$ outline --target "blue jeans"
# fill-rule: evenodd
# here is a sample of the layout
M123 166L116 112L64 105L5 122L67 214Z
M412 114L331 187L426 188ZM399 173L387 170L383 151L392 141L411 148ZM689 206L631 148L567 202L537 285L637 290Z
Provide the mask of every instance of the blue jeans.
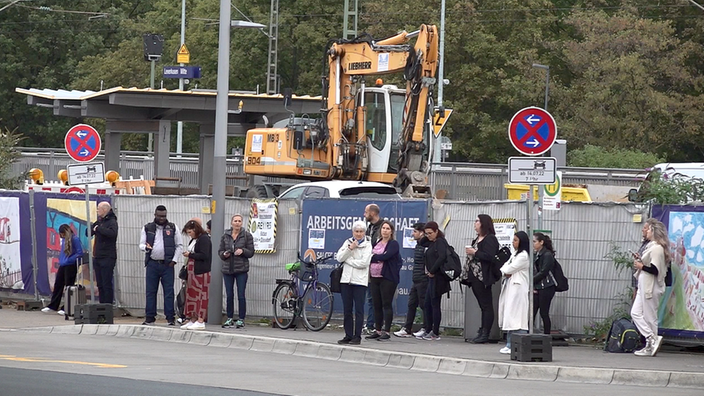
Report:
M226 312L228 318L234 318L234 286L236 282L237 288L238 310L238 317L240 320L244 320L246 315L246 299L245 295L246 285L248 278L248 272L243 273L229 274L223 274L223 277L227 299L226 302Z
M173 321L175 316L174 295L174 267L163 261L156 261L150 259L147 264L146 271L146 303L145 314L147 322L154 322L157 314L157 294L160 281L164 294L164 313L168 322Z
M528 330L511 330L507 331L507 342L506 347L510 349L511 347L511 335L514 334L528 334Z
M369 329L374 329L375 327L374 307L373 304L371 292L371 288L367 288L366 297L367 316L366 327Z
M94 258L93 262L96 281L99 292L99 302L101 303L112 304L114 299L114 290L113 286L114 270L116 263L116 258Z
M363 325L365 296L368 287L346 283L341 283L341 295L343 304L344 320L344 326L345 336L349 339L355 338L360 339Z

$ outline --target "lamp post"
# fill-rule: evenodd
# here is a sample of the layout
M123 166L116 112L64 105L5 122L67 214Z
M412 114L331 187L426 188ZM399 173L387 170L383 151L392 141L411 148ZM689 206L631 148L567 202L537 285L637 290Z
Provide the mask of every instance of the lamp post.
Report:
M212 219L212 258L210 296L208 304L208 324L219 324L222 316L222 276L221 269L222 265L218 254L219 244L224 232L225 222L226 157L227 141L229 89L230 28L255 28L259 29L265 27L261 24L245 21L231 21L231 0L220 0L220 12L217 81L217 90L215 120L214 155L213 168L213 188L211 200L211 213L214 208L214 215Z
M532 67L538 68L546 70L546 78L545 89L544 110L547 111L548 109L549 86L550 67L547 65L545 65L534 63L533 62Z

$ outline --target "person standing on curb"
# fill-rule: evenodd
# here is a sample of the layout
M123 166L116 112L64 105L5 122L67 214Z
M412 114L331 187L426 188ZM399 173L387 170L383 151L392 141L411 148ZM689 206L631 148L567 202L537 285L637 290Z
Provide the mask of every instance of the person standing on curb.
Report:
M498 317L498 323L501 329L507 331L507 344L498 352L505 354L511 354L511 338L512 334L528 332L529 308L529 294L530 284L529 271L530 267L529 256L530 243L527 233L523 231L518 231L513 238L514 255L499 269L504 276L499 302Z
M535 317L539 309L543 325L543 333L547 335L551 334L551 320L549 314L551 304L556 292L556 282L552 273L555 261L555 251L550 237L542 233L538 232L533 234L533 246L535 254L534 260L533 295L534 302L533 317Z
M417 332L413 334L412 327L415 319L417 308L421 306L421 311L425 306L425 297L428 285L428 277L425 271L425 256L426 246L429 242L427 238L424 239L425 244L422 241L425 235L424 231L425 223L415 223L413 226L413 237L416 241L416 245L414 249L414 260L412 277L413 285L409 293L408 310L404 326L398 331L394 332L394 336L403 337L422 336L430 326L423 313L423 327Z
M169 326L175 326L174 283L174 268L178 257L182 254L183 244L180 230L172 223L168 221L166 206L158 205L155 210L154 221L145 225L142 230L139 247L145 254L146 280L146 296L145 319L143 325L155 324L157 312L157 294L160 282L164 295L164 313Z
M494 260L499 250L500 245L496 237L492 218L486 214L479 214L474 223L474 228L478 235L472 242L472 246L465 249L470 262L470 270L469 277L472 291L481 309L481 326L477 337L471 340L470 343L481 344L488 342L494 320L492 286L500 277L500 270L494 265Z
M370 286L374 308L375 326L376 331L370 335L366 339L388 340L393 318L392 302L400 279L400 270L403 263L400 254L400 246L394 237L394 226L389 220L383 220L381 227L381 238L373 248L370 267Z
M367 222L367 228L366 235L370 237L372 245L372 248L378 242L381 236L380 235L381 225L383 220L380 216L380 209L378 205L374 204L370 204L365 207L364 213L364 217ZM375 330L375 320L374 311L371 293L371 289L370 286L367 290L366 302L367 312L368 312L367 317L366 325L363 332L364 334L369 335L373 334Z
M187 285L185 305L185 317L192 319L188 322L181 326L181 329L188 330L205 330L205 322L207 315L209 292L212 249L210 237L203 229L199 221L191 220L187 222L182 231L189 236L191 240L183 254L187 261Z
M62 297L64 293L64 287L68 285L74 285L76 281L78 259L83 256L83 250L80 239L73 231L68 224L62 224L59 228L59 234L62 238L59 259L59 266L56 277L50 303L40 311L45 312L57 311L59 315L65 315L64 309L60 307Z
M425 234L430 243L425 253L425 259L427 275L429 279L425 300L424 317L429 327L425 329L426 333L415 338L434 341L440 340L439 331L441 319L441 299L442 295L449 292L451 288L449 280L441 273L442 265L447 261L448 243L443 232L439 230L439 226L436 221L431 221L425 224Z
M241 328L245 326L244 322L247 308L246 301L246 287L250 265L248 260L254 256L254 244L252 234L243 228L243 216L240 214L234 214L231 219L231 228L224 233L221 239L218 252L222 262L222 271L226 294L226 309L227 319L222 326L224 328ZM234 289L235 283L237 287L238 311L238 320L234 322Z
M91 229L91 234L95 239L93 247L93 253L94 269L96 281L99 292L99 302L102 304L113 304L114 296L114 288L113 283L114 275L114 271L117 259L116 246L118 234L118 225L117 218L111 207L110 203L104 201L97 204L97 221L92 224Z

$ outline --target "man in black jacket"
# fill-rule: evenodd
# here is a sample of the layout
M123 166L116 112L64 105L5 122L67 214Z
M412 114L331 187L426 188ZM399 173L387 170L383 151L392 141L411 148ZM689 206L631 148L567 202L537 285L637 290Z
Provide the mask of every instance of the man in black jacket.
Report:
M429 325L426 321L425 315L423 315L423 326L418 333L412 333L412 327L415 319L417 308L420 306L423 310L425 306L425 297L428 285L428 277L425 272L425 252L427 243L421 242L425 235L424 231L425 223L417 223L413 225L413 237L416 241L416 245L414 249L414 261L412 278L413 284L409 294L408 309L405 325L401 330L394 332L394 335L400 337L410 337L425 334L425 329L430 329ZM428 242L427 237L424 241Z
M370 204L365 207L364 213L364 217L368 224L366 235L370 237L372 245L373 246L381 239L381 227L383 220L380 215L380 209L378 205L374 204ZM364 334L373 334L375 321L370 288L367 288L367 301L366 308L368 312L366 325L364 330Z
M118 233L118 227L117 218L112 209L110 203L104 201L97 204L97 221L92 224L91 229L91 235L95 237L93 251L95 276L99 292L99 303L112 304L114 299L113 282L114 270L116 263L116 245Z

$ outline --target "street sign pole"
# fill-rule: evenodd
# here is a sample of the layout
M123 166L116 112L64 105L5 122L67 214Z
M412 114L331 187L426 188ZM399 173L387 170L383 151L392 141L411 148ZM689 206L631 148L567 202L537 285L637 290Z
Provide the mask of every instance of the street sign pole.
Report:
M87 183L85 186L86 216L86 222L88 233L88 247L89 267L89 282L91 290L91 304L95 304L95 289L93 279L94 279L93 254L91 247L91 235L92 231L91 224L90 196L89 190L89 186ZM82 268L78 270L82 270Z
M533 311L534 307L533 294L534 257L534 250L532 247L533 236L532 221L533 193L533 184L529 184L529 186L526 204L527 204L526 230L529 237L529 244L531 245L529 249L529 261L530 259L529 268L529 316L528 327L529 334L533 334L533 324L534 318Z

